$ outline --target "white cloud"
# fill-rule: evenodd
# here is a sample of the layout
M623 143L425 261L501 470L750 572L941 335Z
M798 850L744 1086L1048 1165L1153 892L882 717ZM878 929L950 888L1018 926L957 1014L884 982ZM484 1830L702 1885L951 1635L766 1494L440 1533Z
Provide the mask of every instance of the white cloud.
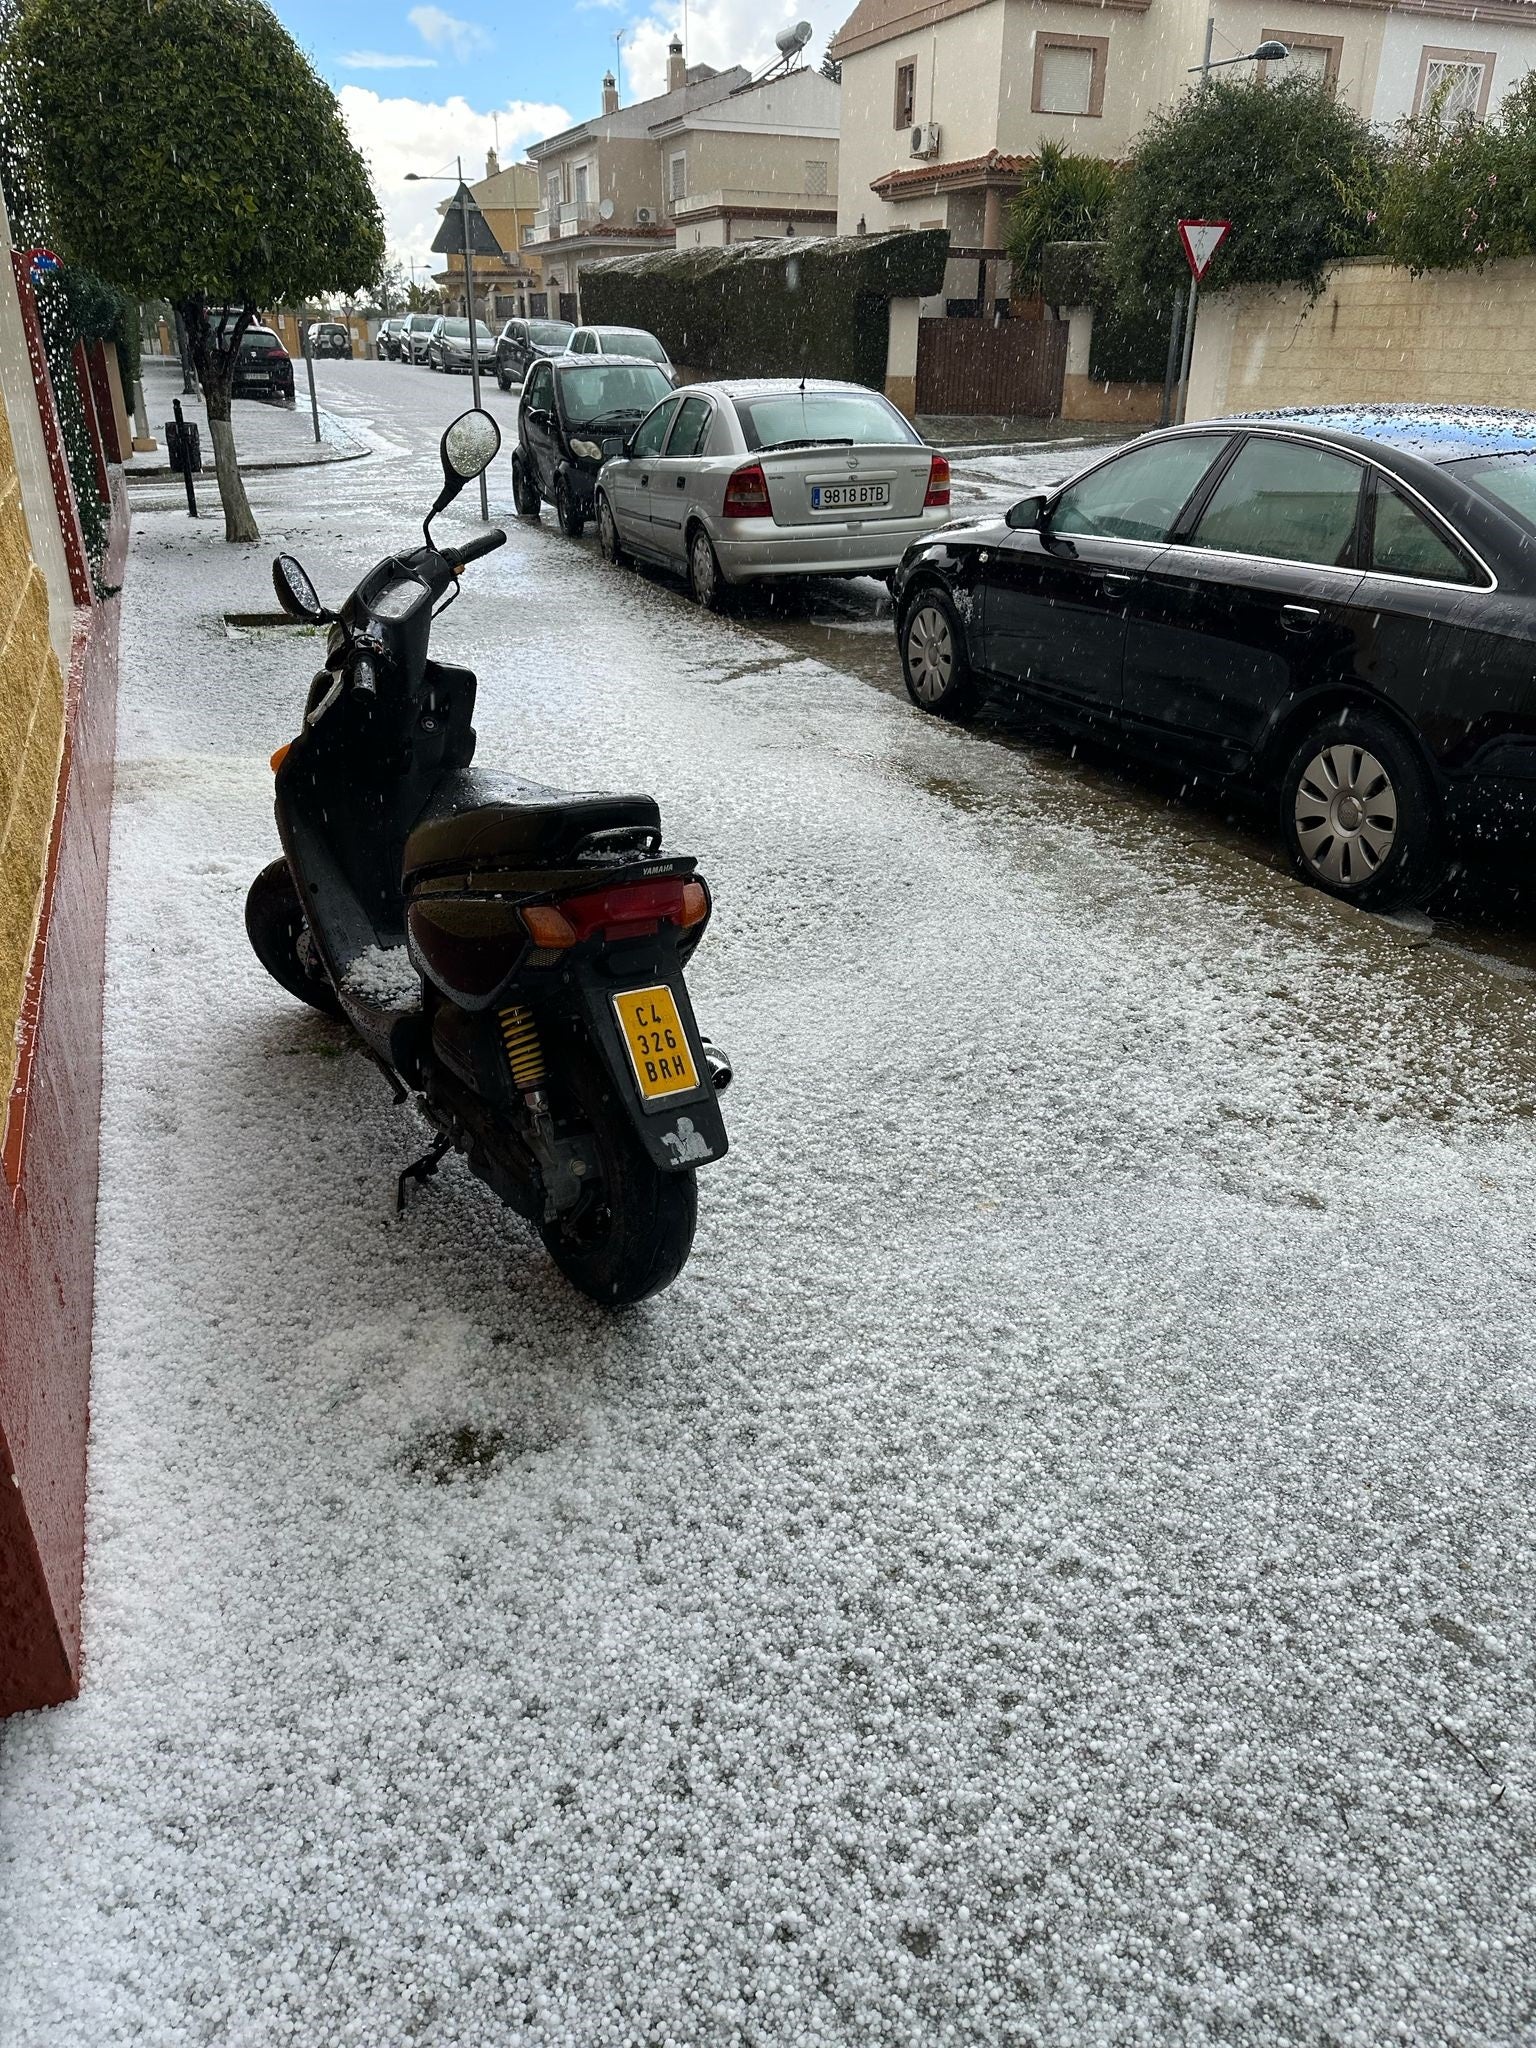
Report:
M686 54L690 65L706 63L721 71L742 64L755 74L777 59L774 37L781 28L806 16L806 8L795 0L691 0L687 10ZM668 42L683 30L683 0L662 0L630 33L623 48L626 95L637 100L665 91ZM806 54L816 62L830 30L817 35ZM840 23L848 11L846 0L838 0L833 27Z
M570 127L573 118L563 106L519 101L483 113L458 94L438 103L403 97L384 97L367 87L343 85L338 99L352 139L368 164L384 219L391 252L407 263L440 264L429 250L440 223L435 207L451 193L455 157L462 154L466 177L472 182L484 174L486 150L495 144L494 112L500 136L500 162L510 165L527 144ZM444 174L449 182L407 183L405 173Z
M356 51L342 55L339 61L343 68L355 70L397 70L427 68L436 68L437 59L425 56L383 53L368 51Z
M490 47L491 37L482 27L452 15L437 5L418 5L409 10L408 19L431 49L447 49L458 61L464 61L477 52Z

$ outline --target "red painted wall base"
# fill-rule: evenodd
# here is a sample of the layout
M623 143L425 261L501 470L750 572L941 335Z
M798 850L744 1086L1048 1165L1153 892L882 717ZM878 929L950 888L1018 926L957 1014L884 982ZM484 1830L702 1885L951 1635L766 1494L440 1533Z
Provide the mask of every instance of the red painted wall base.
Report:
M64 746L41 916L21 1024L21 1055L4 1126L0 1169L0 1715L61 1702L79 1690L80 1622L100 1105L103 971L118 664L118 599L77 610L68 686ZM120 585L129 531L121 477L113 479L112 539L102 578L107 586Z

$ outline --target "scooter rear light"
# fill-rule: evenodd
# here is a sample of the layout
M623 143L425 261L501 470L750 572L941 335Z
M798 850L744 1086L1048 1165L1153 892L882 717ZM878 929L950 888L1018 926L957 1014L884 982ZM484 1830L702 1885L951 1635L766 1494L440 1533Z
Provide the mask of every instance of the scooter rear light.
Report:
M766 478L760 464L752 463L734 472L727 483L721 516L728 518L772 517L772 510Z
M948 508L951 502L951 474L949 461L943 454L935 452L931 457L930 472L923 508Z
M563 899L558 905L528 905L518 913L534 942L545 949L563 950L598 933L611 938L648 936L667 921L686 929L702 921L710 907L703 883L671 877L659 880L622 883Z

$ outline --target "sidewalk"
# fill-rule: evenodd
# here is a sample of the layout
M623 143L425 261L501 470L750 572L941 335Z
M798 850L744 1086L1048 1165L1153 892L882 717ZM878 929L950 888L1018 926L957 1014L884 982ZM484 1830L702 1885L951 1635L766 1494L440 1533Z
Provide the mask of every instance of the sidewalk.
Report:
M293 407L237 397L232 402L232 420L243 473L303 467L355 459L369 452L368 443L322 407L320 413L321 440L316 443L303 363L295 361L297 401ZM203 468L197 480L213 480L213 455L202 395L183 396L180 366L173 360L145 356L141 371L151 432L159 445L155 451L134 455L124 468L130 482L159 482L180 476L168 463L166 425L173 419L173 401L180 397L185 421L199 427Z

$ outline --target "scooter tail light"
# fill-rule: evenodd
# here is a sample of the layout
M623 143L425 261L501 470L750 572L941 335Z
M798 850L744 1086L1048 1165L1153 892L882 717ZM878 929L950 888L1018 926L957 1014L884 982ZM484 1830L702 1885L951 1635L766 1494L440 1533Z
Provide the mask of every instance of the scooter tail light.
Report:
M628 882L562 899L558 905L525 905L518 914L535 944L550 951L562 951L596 934L612 937L637 937L652 934L666 921L688 930L708 916L709 898L703 883L672 877L659 880Z
M682 928L689 929L700 923L707 917L710 907L708 893L703 883L697 880L689 880L683 887L681 912L678 921Z
M935 452L931 458L929 478L923 508L948 508L951 502L951 474L949 461L943 454Z
M766 477L760 464L752 463L735 471L727 482L721 516L728 518L772 517L772 509Z

